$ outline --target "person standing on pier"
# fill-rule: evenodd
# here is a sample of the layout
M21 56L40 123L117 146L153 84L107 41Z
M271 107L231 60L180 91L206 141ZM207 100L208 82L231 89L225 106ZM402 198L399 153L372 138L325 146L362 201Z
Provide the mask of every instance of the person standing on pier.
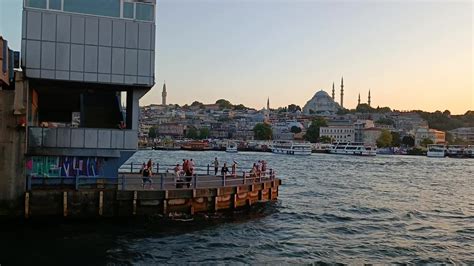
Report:
M234 176L236 176L237 167L237 163L234 159L231 169L233 170L231 170L232 176L236 177Z
M217 157L215 157L215 159L213 163L215 171L215 175L217 175L219 168L219 163Z
M222 176L226 176L227 175L229 171L227 166L225 162L221 170L221 174Z
M151 159L149 159L147 163L147 169L148 167L149 175L152 176L153 174L153 170L152 172L153 168L153 164Z

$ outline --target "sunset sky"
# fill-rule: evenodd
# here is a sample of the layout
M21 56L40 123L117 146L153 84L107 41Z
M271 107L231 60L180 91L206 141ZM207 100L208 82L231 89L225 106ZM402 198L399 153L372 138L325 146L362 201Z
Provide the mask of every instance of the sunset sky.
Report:
M344 76L345 93L344 107L355 108L359 92L364 103L367 99L367 91L371 90L373 106L387 106L401 110L420 109L430 111L450 109L452 113L458 114L474 109L473 66L473 3L469 1L411 1L407 0L391 1L374 1L232 0L157 0L156 67L156 85L141 101L142 105L161 102L161 86L166 79L168 94L168 103L189 104L195 100L209 103L221 98L259 109L265 106L268 96L273 108L293 103L303 106L320 88L330 93L332 82L336 84L338 102L340 78ZM9 40L10 47L20 51L21 16L22 0L0 0L0 35Z

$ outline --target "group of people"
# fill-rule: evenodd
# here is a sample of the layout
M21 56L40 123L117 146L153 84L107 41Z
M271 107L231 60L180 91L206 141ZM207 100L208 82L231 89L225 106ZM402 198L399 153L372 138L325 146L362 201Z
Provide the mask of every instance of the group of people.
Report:
M267 169L267 162L263 160L259 160L258 162L254 163L250 172L251 176L254 177L258 177L265 176Z
M178 162L176 165L173 170L176 176L176 177L187 176L191 176L195 174L195 162L192 160L194 159L183 159L182 167Z
M230 172L229 169L226 162L225 161L221 169L221 175L224 176L228 175L229 173L233 176L236 176L237 171L237 167L238 163L234 160L232 163ZM212 163L212 164L214 167L214 175L217 175L219 171L219 162L216 156L215 159Z

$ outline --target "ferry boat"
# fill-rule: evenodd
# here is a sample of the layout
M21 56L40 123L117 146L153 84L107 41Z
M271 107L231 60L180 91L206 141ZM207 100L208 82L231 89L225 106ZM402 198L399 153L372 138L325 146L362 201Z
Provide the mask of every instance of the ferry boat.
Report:
M445 153L447 157L458 158L467 158L468 156L467 152L466 151L467 147L463 145L450 145L446 147L445 152Z
M445 157L445 154L446 150L445 145L441 144L429 144L428 147L427 156L430 157L434 157L441 158Z
M229 142L228 144L227 142L226 148L226 152L233 153L237 153L238 151L237 144L233 142Z
M366 145L363 143L359 143L349 142L347 143L337 143L333 144L331 148L330 153L335 154L350 155L371 156L376 156L377 152L376 146Z
M299 155L311 155L312 151L311 144L307 142L303 142L283 141L274 141L272 144L271 148L272 152L278 154Z

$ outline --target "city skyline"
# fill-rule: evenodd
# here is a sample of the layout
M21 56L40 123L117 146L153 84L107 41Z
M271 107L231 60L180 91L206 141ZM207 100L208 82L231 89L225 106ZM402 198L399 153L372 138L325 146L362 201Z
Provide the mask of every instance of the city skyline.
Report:
M447 2L409 1L374 2L370 1L333 2L327 1L209 1L157 1L156 64L156 85L141 101L141 105L161 103L161 91L165 78L167 86L167 102L185 105L195 100L211 104L221 98L258 109L264 108L268 96L273 107L284 106L292 103L302 106L318 91L323 89L330 95L333 81L339 95L340 76L344 76L344 106L350 109L356 107L359 93L364 97L370 89L373 107L388 106L394 109L403 110L421 109L426 111L449 110L454 114L461 114L474 109L472 34L472 1ZM21 16L22 1L8 0L0 2L1 26L0 31L13 49L20 50Z

